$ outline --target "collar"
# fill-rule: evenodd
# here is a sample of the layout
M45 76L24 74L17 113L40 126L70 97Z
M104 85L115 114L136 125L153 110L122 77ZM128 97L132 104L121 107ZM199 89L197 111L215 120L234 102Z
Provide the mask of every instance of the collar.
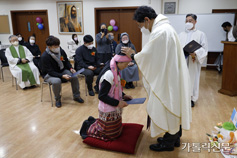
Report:
M153 32L153 30L157 27L162 25L166 23L170 23L167 17L162 14L158 14L158 15L155 19L153 24L151 32Z

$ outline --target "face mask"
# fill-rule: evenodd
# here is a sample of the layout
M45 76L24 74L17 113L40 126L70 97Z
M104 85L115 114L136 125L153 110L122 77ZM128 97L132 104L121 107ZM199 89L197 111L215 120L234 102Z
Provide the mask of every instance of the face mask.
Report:
M76 37L73 39L76 41L79 39Z
M185 24L185 30L191 30L193 27L194 26L193 23L189 23L189 22Z
M21 41L22 39L22 37L18 37L18 41Z
M30 38L30 43L33 44L35 43L35 40L31 40Z
M55 53L59 53L60 51L60 47L56 48L50 50Z
M87 46L88 49L92 49L93 48L93 44Z
M123 44L127 44L129 41L130 40L126 40L122 41Z
M141 32L147 35L150 34L150 31L143 26L141 29Z
M106 29L101 29L102 34L105 30Z
M19 42L17 41L15 41L11 43L13 46L18 46L19 44Z

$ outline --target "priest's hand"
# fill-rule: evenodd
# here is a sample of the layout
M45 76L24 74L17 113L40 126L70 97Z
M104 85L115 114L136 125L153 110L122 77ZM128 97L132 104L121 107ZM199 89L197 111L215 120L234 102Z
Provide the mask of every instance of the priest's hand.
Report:
M195 53L190 53L191 56L192 58L193 63L196 59L196 53L194 52Z
M61 77L67 80L68 80L72 77L70 75L66 74Z
M71 73L75 73L76 72L75 69L72 68L70 69Z
M21 59L21 60L23 64L28 63L28 60L27 60L25 58Z
M124 95L123 98L125 101L128 100L132 100L134 98L132 96L128 95Z
M129 105L124 101L120 100L122 101L119 101L118 107L121 108L123 108Z
M131 54L135 54L135 52L132 48L128 47L122 47L121 50L121 52L125 54L130 58L131 56Z

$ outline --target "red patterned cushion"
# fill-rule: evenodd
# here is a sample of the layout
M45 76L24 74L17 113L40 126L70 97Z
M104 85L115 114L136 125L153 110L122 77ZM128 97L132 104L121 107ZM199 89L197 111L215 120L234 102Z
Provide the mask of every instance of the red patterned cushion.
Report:
M128 123L123 123L123 130L121 135L118 139L111 141L107 141L107 142L91 137L87 137L83 142L91 146L92 146L108 150L110 150L127 153L134 154L137 141L142 130L143 126L144 125Z

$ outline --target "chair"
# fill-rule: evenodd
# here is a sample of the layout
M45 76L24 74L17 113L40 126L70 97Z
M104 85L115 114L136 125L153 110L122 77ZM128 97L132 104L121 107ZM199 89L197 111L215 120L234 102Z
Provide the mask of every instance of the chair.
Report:
M0 57L1 65L0 63L1 73L2 80L4 83L4 78L3 69L4 67L8 67L9 65L6 57L5 54L6 49L1 49L0 52Z
M0 63L1 76L3 83L4 81L4 75L3 68L5 67L9 67L9 65L6 57L5 54L6 49L1 49L0 52L0 57L1 65ZM16 90L18 90L17 81L17 79L16 78L12 76L12 86L14 86L14 78L15 80L16 86Z
M46 84L49 86L50 95L52 107L53 107L52 93L51 86L53 85L45 81L44 81L42 82L41 83L41 103L43 100L43 85Z

